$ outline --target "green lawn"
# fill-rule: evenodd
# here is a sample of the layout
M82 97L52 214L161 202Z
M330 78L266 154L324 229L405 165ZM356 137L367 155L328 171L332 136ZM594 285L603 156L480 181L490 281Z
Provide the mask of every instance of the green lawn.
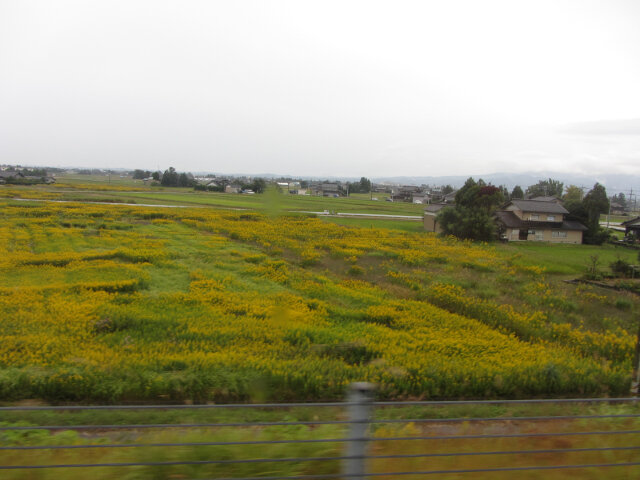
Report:
M619 258L633 264L638 262L638 255L636 250L610 245L599 246L591 245L555 244L539 242L511 242L506 244L497 244L496 248L500 251L512 255L519 255L515 262L522 265L539 265L545 267L547 273L563 275L578 276L583 274L591 261L591 257L597 256L600 269L609 273L609 264Z

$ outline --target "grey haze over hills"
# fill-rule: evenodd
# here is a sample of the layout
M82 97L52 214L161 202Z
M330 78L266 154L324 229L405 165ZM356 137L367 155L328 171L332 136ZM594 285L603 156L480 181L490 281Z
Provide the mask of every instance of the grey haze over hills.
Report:
M369 177L373 182L404 185L423 185L437 186L449 184L455 188L461 187L469 177L480 179L497 186L504 185L510 190L517 185L521 186L524 190L528 186L550 178L563 182L565 187L571 185L582 187L587 191L591 189L596 182L604 185L609 195L621 193L626 194L640 192L640 176L616 173L606 174L586 174L546 171L544 172L530 172L514 173L502 172L478 175L413 176L375 176ZM221 176L234 177L243 177L273 179L301 179L315 181L358 181L361 177L349 177L336 175L322 176L316 176L269 173L223 173L203 170L190 172L196 175L216 174ZM48 168L52 166L34 164L22 166L32 168ZM132 170L123 168L110 168L114 172L123 172ZM180 172L187 171L176 164L176 170ZM74 166L57 167L73 169L80 167Z
M596 182L604 185L610 195L621 193L628 194L632 189L633 192L640 191L640 176L620 174L599 174L595 175L554 172L539 172L507 173L501 172L483 175L425 176L406 176L374 178L373 181L412 185L444 185L449 184L456 188L461 187L470 176L477 180L481 178L486 182L495 185L505 185L509 190L518 185L524 189L530 185L536 184L540 180L545 180L549 178L563 182L565 186L574 185L590 190Z
M505 185L510 191L516 184L524 188L550 178L563 182L565 186L574 185L585 188L585 192L589 190L597 183L604 185L609 195L620 193L640 192L640 176L615 173L609 174L596 174L592 175L547 171L545 172L532 172L514 173L502 172L478 175L415 176L401 176L371 177L372 182L406 185L427 185L436 186L449 184L455 188L461 187L470 176L476 180L481 179L496 186ZM269 173L249 174L247 176L269 178L300 178L308 180L349 181L358 181L360 177L322 176L306 176L284 175Z

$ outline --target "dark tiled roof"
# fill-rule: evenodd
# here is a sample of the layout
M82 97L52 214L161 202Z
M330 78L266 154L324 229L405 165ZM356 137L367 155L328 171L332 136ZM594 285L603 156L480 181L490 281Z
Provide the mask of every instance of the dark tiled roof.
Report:
M532 229L574 230L585 231L588 229L579 222L575 221L552 222L532 221L523 221L511 211L497 211L495 214L497 219L507 228Z
M431 204L426 207L425 208L425 212L434 213L435 213L439 212L442 208L452 206L449 204Z
M621 223L621 225L626 226L630 226L640 224L640 217L636 217L634 218Z
M560 202L560 201L557 197L551 196L539 196L528 199L530 200L536 201L553 202Z
M508 228L518 228L522 226L524 222L511 211L496 211L495 214L496 218Z
M512 204L524 212L547 213L568 214L569 212L562 206L554 202L550 201L526 200L513 200L506 205Z
M587 227L580 223L581 222L575 221L565 220L562 225L564 225L562 229L569 230L573 230L588 231Z

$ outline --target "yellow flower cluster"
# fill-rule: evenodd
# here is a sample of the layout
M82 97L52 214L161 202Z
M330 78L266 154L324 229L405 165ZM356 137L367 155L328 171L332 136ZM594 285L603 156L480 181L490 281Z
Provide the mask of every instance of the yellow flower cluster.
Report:
M511 305L497 305L489 301L466 296L463 289L457 286L445 284L435 284L430 287L426 296L435 304L450 311L469 316L507 333L513 333L526 340L556 342L573 348L584 355L596 355L620 362L631 361L634 345L633 338L619 328L605 333L598 333L580 330L567 323L559 323L549 322L543 314L538 312L530 315L517 313ZM533 291L547 295L552 293L544 283L536 283L533 287Z
M411 271L433 263L462 268L510 271L491 248L434 236L375 229L352 230L306 217L277 217L199 209L186 210L58 204L2 207L0 244L0 399L36 397L58 400L93 400L172 399L223 400L257 397L304 400L342 397L344 386L357 379L379 383L382 395L391 398L620 393L627 389L630 337L620 332L599 335L548 321L543 315L525 315L509 307L466 296L464 290L441 283L422 292L430 303L375 283L375 278L389 279L392 288L422 288ZM373 277L350 278L346 270L361 261Z

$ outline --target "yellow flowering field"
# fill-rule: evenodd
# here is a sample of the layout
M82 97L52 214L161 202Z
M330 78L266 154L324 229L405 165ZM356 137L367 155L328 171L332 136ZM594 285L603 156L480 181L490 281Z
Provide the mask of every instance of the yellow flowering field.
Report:
M520 265L491 247L432 235L373 228L347 228L307 216L280 216L199 208L150 208L126 206L4 202L0 210L0 402L39 397L49 401L144 401L317 400L342 398L345 385L358 379L378 383L383 398L440 398L623 394L628 390L634 342L628 323L633 312L619 312L606 294L590 291L575 292L555 290L541 268ZM600 324L588 315L595 307L603 313Z

